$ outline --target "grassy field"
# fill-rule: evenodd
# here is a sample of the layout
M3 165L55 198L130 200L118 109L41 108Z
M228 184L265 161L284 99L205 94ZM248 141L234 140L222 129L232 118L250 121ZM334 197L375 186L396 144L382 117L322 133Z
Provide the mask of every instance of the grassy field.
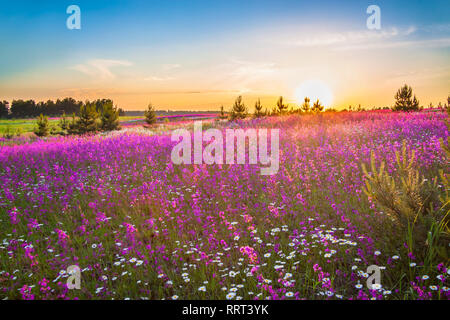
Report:
M4 134L8 129L14 133L23 133L32 132L36 126L36 119L0 119L0 135ZM121 122L129 121L133 120L142 119L142 117L136 116L121 116L120 119ZM49 118L49 123L54 126L58 125L59 118ZM68 119L72 119L69 116Z
M448 170L448 161L439 140L449 137L444 114L366 112L299 116L275 117L231 123L211 122L220 130L238 126L245 128L280 128L280 169L274 176L261 176L259 165L175 165L170 158L175 144L168 133L152 135L142 132L118 132L111 135L55 137L15 146L0 146L0 299L358 299L449 299L448 240L440 230L448 203L448 184L440 170ZM80 290L68 290L71 266L77 266L81 272ZM367 285L369 265L380 268L381 282L371 288ZM383 206L382 196L394 196L395 207ZM406 225L402 219L410 219L410 206L424 205L413 210L416 220ZM415 201L407 201L401 185L406 185ZM381 166L388 175L379 174ZM396 180L396 187L392 187L391 178ZM363 163L371 174L364 172Z
M36 119L0 119L0 137L8 131L13 134L22 134L32 132L36 126ZM123 125L129 125L135 123L143 123L144 117L140 116L120 116L120 123ZM182 120L184 118L178 115L176 116L164 116L157 116L168 122L173 122ZM54 117L49 119L50 126L57 126L60 118ZM185 119L190 119L193 115L189 113ZM210 116L212 118L216 116L214 114ZM69 121L72 117L67 117Z
M14 133L21 133L32 132L36 125L36 119L0 119L0 134L3 134L9 130L13 132ZM49 121L51 125L55 125L59 122L57 121L59 120L51 119Z

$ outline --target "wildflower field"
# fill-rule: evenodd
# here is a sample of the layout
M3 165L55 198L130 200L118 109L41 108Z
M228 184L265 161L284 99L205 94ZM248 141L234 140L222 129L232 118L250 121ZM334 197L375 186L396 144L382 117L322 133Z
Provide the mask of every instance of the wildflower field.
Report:
M280 128L280 162L278 174L270 176L260 175L259 165L174 165L170 159L173 145L169 131L146 135L145 130L117 132L112 135L56 137L15 145L0 145L0 298L15 299L392 299L449 299L448 220L448 160L444 149L448 135L445 113L398 113L390 112L350 112L272 117L230 123L214 122L209 123L223 130L231 125L249 128ZM68 268L76 264L81 270L81 288L69 290L67 286ZM381 268L381 283L369 289L366 282L371 264Z

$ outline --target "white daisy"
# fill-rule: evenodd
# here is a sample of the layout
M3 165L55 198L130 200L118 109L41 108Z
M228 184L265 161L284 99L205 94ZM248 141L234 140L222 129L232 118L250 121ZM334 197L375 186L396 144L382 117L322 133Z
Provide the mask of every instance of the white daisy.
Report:
M233 299L236 295L235 293L231 292L226 295L226 299L229 300Z

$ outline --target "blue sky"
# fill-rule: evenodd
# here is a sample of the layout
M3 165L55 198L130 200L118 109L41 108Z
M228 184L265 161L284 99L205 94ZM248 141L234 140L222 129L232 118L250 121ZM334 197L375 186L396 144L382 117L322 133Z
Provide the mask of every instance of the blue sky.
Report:
M127 109L142 109L149 99L166 108L198 107L203 109L230 103L237 94L244 94L244 100L261 96L268 104L282 93L295 104L295 89L305 81L318 79L333 91L333 103L339 107L350 103L375 104L387 104L393 97L387 93L401 83L408 81L415 85L425 100L436 103L445 99L450 83L449 59L450 55L450 1L235 1L231 0L199 1L110 1L0 1L0 37L2 44L0 57L0 99L26 98L45 99L71 95L81 99L102 96L111 96ZM366 27L366 9L371 3L381 7L382 30L370 32ZM73 3L81 8L81 30L67 30L66 25L66 8ZM372 77L373 81L360 81ZM387 98L378 97L384 92Z

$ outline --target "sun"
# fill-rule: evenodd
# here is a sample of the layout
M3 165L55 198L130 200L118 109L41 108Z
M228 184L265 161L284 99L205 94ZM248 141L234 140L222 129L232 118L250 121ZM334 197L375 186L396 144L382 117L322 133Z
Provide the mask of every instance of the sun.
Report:
M331 90L327 84L319 80L307 80L297 87L295 91L295 98L300 105L304 102L304 98L307 97L309 98L312 104L318 99L325 107L329 107L333 100L333 95Z

